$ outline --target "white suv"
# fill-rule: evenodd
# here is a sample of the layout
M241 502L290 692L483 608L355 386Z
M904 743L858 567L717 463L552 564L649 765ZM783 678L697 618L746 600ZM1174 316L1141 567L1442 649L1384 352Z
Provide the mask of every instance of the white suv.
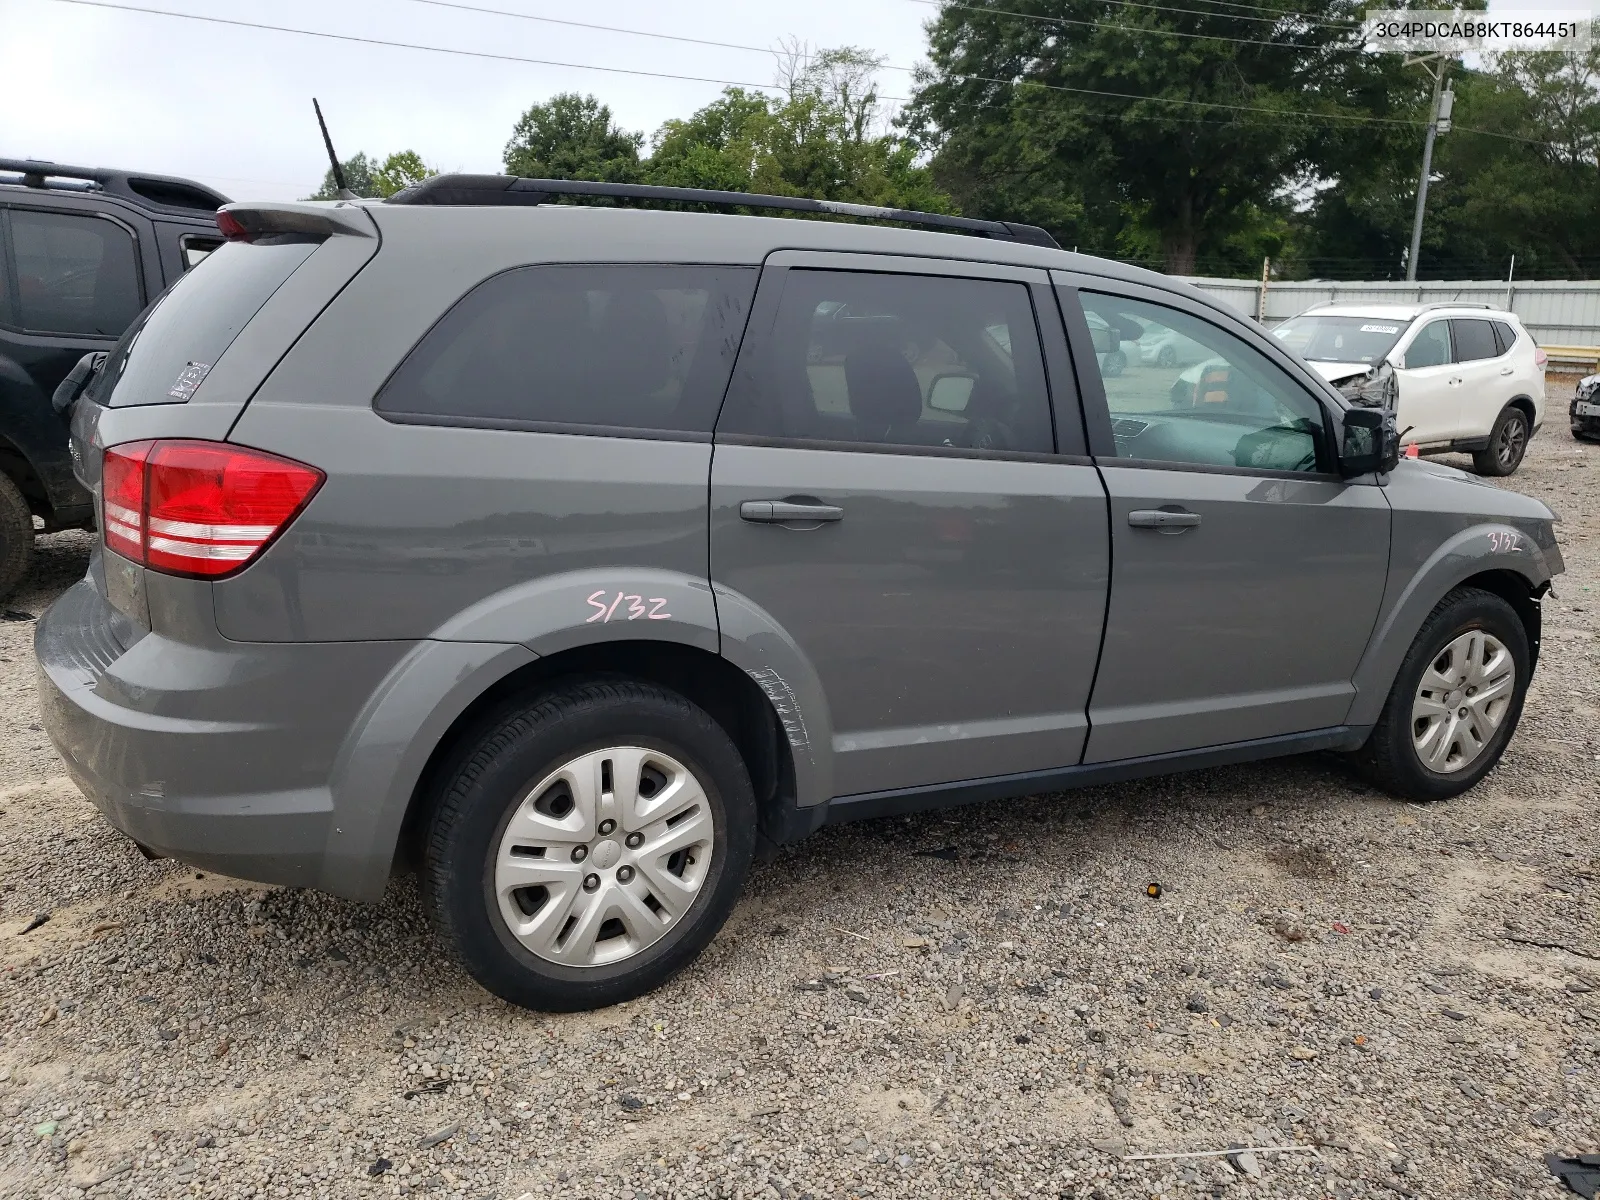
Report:
M1389 364L1394 370L1401 441L1423 452L1465 451L1473 453L1474 467L1481 475L1508 476L1519 466L1531 436L1539 430L1544 416L1544 365L1547 358L1513 314L1483 305L1441 304L1424 305L1333 304L1314 307L1278 325L1272 332L1333 384L1347 386Z

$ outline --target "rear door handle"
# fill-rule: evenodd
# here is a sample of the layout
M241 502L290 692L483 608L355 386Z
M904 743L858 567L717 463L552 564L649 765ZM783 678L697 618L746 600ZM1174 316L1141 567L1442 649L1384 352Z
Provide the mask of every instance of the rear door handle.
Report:
M1507 376L1514 374L1514 369L1510 367L1504 367L1500 369L1500 375Z
M841 507L818 503L804 503L781 500L751 500L742 502L740 506L740 515L743 520L762 523L815 522L840 521L844 514Z
M1193 512L1159 509L1155 510L1136 510L1128 512L1129 525L1138 528L1149 528L1161 530L1179 530L1200 525L1201 515Z

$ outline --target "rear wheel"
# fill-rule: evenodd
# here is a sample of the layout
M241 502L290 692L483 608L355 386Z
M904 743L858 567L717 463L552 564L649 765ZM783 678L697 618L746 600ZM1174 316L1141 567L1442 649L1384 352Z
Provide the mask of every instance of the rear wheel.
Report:
M34 531L32 514L22 493L9 477L0 474L0 601L8 597L27 574L31 566L34 547Z
M511 1003L547 1011L571 1011L612 1005L653 989L688 964L715 935L737 900L754 850L755 804L746 767L724 730L705 712L674 692L631 680L576 683L502 716L467 752L439 798L425 846L423 881L429 914L438 932L480 984Z
M1508 406L1499 415L1492 430L1488 447L1473 454L1474 469L1481 475L1499 477L1508 476L1516 470L1525 455L1530 435L1530 426L1527 416L1520 409Z
M1448 594L1428 616L1401 666L1371 737L1354 758L1360 772L1372 782L1395 796L1420 801L1448 799L1472 787L1498 762L1519 720L1531 672L1528 640L1520 618L1504 598L1465 586Z
M1116 377L1121 375L1126 368L1127 362L1125 355L1120 351L1112 351L1105 356L1101 366L1103 375L1107 377Z
M1175 349L1170 346L1162 346L1158 352L1157 365L1163 368L1171 368L1177 366L1177 357Z

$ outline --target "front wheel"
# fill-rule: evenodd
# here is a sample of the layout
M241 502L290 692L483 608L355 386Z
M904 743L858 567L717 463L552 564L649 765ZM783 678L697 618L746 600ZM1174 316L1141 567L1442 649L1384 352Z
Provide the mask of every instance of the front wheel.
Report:
M1474 470L1480 475L1496 477L1509 476L1518 468L1526 452L1531 433L1528 418L1519 408L1507 407L1498 416L1491 432L1488 448L1473 453Z
M465 752L438 798L425 845L423 880L427 911L441 937L480 984L510 1003L545 1011L575 1011L611 1005L651 991L691 962L719 930L737 899L754 852L755 804L746 766L722 727L686 698L650 684L624 680L593 680L570 685L505 714Z
M1517 725L1532 672L1527 633L1514 609L1501 596L1465 586L1448 594L1430 613L1404 659L1370 739L1354 758L1359 771L1371 782L1397 797L1419 801L1446 800L1474 786L1499 760Z
M1104 356L1101 369L1104 377L1116 377L1121 375L1127 367L1127 361L1125 355L1120 351L1112 351Z

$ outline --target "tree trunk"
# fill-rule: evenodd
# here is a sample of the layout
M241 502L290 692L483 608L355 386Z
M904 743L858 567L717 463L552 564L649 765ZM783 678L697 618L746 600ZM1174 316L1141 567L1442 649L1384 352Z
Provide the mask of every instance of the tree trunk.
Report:
M1187 193L1180 198L1174 218L1163 231L1162 240L1165 272L1170 275L1194 275L1198 238L1195 228L1193 195Z

